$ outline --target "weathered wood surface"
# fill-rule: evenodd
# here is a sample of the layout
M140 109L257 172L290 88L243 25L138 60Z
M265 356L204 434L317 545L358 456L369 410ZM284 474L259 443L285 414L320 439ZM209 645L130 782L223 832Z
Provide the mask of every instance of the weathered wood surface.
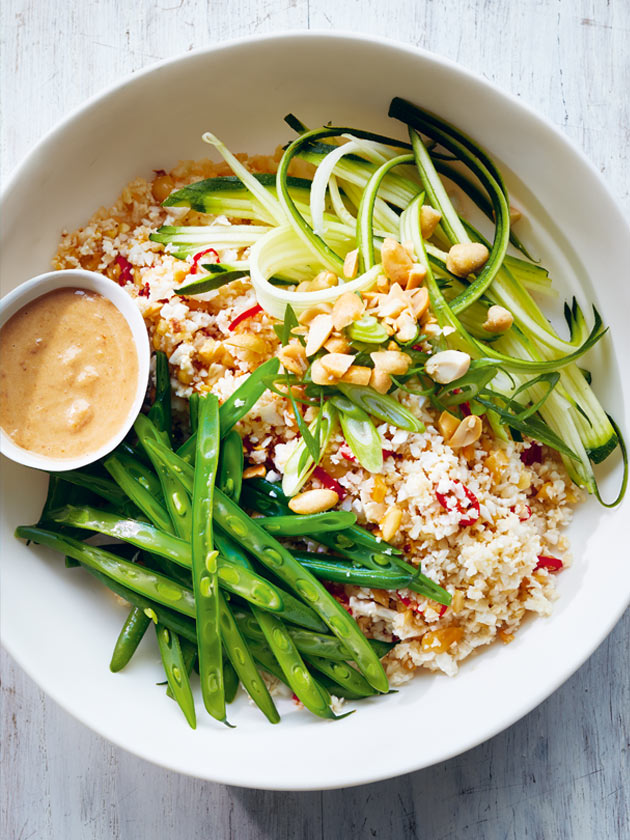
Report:
M630 645L630 614L626 616L587 664L562 688L522 721L482 746L441 765L388 782L342 791L280 794L222 787L176 775L148 764L103 741L61 711L5 654L3 658L3 805L0 835L8 840L160 840L166 838L310 840L314 838L372 838L402 840L430 838L607 840L630 836L628 792L630 738L628 656ZM88 96L131 71L213 41L255 33L299 28L360 30L410 42L445 54L519 95L548 116L581 146L602 172L619 201L630 211L630 66L630 4L624 0L461 0L449 3L414 0L159 0L93 0L81 4L64 0L6 0L2 5L2 168L6 174L44 132Z

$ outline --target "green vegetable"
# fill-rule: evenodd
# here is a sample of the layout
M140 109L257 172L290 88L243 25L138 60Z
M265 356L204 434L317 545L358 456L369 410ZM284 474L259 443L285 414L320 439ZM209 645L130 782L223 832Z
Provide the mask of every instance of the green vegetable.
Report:
M324 554L294 551L294 556L301 564L315 575L318 579L359 586L389 590L408 588L413 579L413 575L397 569L388 569L378 570L358 568L343 560Z
M113 672L119 672L130 661L145 633L150 623L149 619L140 608L133 606L130 611L124 623L117 640L112 655L110 663L110 670Z
M197 635L200 678L204 703L207 711L218 720L226 722L225 702L223 682L218 581L218 554L213 545L213 506L214 486L218 462L219 440L220 433L218 401L214 395L207 395L200 399L197 436L193 499L192 564L194 595L196 606Z
M297 515L285 515L257 518L256 523L261 526L270 534L275 536L292 537L318 533L342 530L351 526L356 522L356 516L350 512L333 510L320 513Z
M330 708L328 696L322 692L319 686L306 667L289 633L280 620L262 611L255 610L254 614L265 636L267 642L278 662L290 687L306 708L319 717L332 719L336 717Z
M361 408L343 395L337 395L329 398L337 410L344 437L358 461L368 472L379 473L383 468L383 459L381 438L367 413Z
M114 480L133 502L156 527L164 531L172 532L173 528L168 512L162 503L162 493L159 479L143 467L143 465L126 455L120 453L110 455L104 460L103 464Z
M167 355L161 351L157 351L155 355L156 365L155 373L156 385L156 392L155 399L148 413L148 417L159 431L166 435L168 441L170 441L172 434L171 386L170 379L170 375Z
M217 485L225 494L238 503L240 498L244 463L243 442L237 431L233 429L224 437L220 455Z
M160 652L170 691L184 714L191 728L196 729L196 717L193 697L188 676L188 672L177 635L164 625L156 623L156 631Z
M297 592L315 611L350 650L361 671L373 687L383 692L388 690L387 679L381 665L357 625L320 583L295 560L289 551L261 528L224 494L216 489L214 501L214 514L218 522L227 533L239 542L265 566Z
M233 667L236 671L241 682L249 695L271 723L277 723L281 719L265 684L257 669L247 643L241 633L223 596L219 594L221 632L226 652Z
M407 409L392 397L380 394L367 386L363 386L338 383L337 387L347 399L369 414L384 422L388 423L406 431L417 432L424 431L424 425Z

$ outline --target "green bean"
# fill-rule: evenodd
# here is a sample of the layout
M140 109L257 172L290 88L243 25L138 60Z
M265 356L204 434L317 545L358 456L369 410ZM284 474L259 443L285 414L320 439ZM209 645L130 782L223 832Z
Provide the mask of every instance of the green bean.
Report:
M82 563L80 565L89 573L97 579L107 588L129 603L140 608L150 620L155 623L159 622L170 628L181 637L194 644L196 651L196 627L194 621L146 596L125 586L94 568Z
M192 591L164 576L121 558L112 553L97 547L88 545L65 535L34 526L21 526L16 529L16 537L38 543L59 551L100 572L142 595L172 608L190 617L195 617L195 603Z
M195 665L197 657L197 650L196 643L193 643L184 637L179 639L186 672L189 678ZM167 682L166 695L172 699L175 699L171 690Z
M196 729L196 717L193 697L187 671L178 636L164 625L156 623L156 631L160 652L170 691L184 714L191 728Z
M280 595L283 606L281 610L275 611L285 621L316 631L325 631L327 627L313 610L304 603L297 599L280 587L276 587ZM253 565L243 550L218 527L215 533L215 542L219 550L222 561L228 560L232 565L241 566L254 572ZM258 604L264 609L264 604Z
M144 445L161 482L163 494L175 533L179 537L185 540L190 540L192 535L192 506L190 497L185 486L174 470L168 468L160 456L160 448L152 439L144 439Z
M298 650L305 655L314 655L339 661L346 661L351 659L352 655L348 648L334 636L318 633L301 628L288 626L287 628ZM261 641L264 637L261 630L252 613L245 610L238 610L233 613L243 635L252 640ZM380 659L392 648L391 644L369 639L368 643Z
M236 430L232 429L224 438L221 449L217 485L225 494L238 503L240 498L244 463L243 445L241 437Z
M199 666L202 694L206 710L219 721L226 721L225 701L223 680L221 638L219 614L218 553L213 547L213 500L218 459L219 441L219 408L217 398L209 393L200 400L196 452L193 497L192 567L196 612Z
M228 657L246 691L252 699L271 723L277 723L281 719L265 684L257 669L247 644L242 635L223 596L219 593L220 622L223 644Z
M284 684L290 686L281 667L264 639L264 633L261 640L248 639L248 646L255 660L261 668Z
M279 360L274 357L263 364L252 373L248 377L221 406L219 414L220 420L220 434L223 439L242 417L246 415L254 406L267 389L265 379L277 373L279 366ZM194 462L195 454L195 435L193 434L177 451L178 455L186 461Z
M51 512L51 519L58 524L69 525L82 529L93 531L119 539L190 569L192 565L190 544L172 534L160 530L151 524L132 519L125 519L116 514L86 506L67 505L63 508Z
M277 536L291 537L330 532L339 531L351 526L356 522L356 516L350 512L337 510L318 513L298 515L294 514L256 518L256 523L261 526L270 534Z
M192 435L196 432L198 425L198 416L200 396L198 392L193 392L189 399L189 417L191 433Z
M286 620L314 630L326 629L318 615L305 604L256 573L248 559L239 556L237 547L221 533L216 542L221 554L218 572L219 583L222 588L247 600L262 608L276 612ZM61 510L52 512L53 521L59 524L67 524L123 540L159 558L163 558L187 569L192 569L191 544L175 536L160 531L149 524L127 519L120 519L117 515L87 507L67 506ZM187 581L177 577L174 569L168 569L168 575L187 585ZM160 565L158 571L164 571Z
M144 614L143 610L133 605L124 623L117 640L112 655L110 663L110 670L113 672L118 672L130 661L145 633L150 623L150 619Z
M194 464L196 449L196 430L194 430L184 443L176 450L176 454L184 461L189 464Z
M239 685L239 678L233 666L226 655L223 662L224 686L226 704L230 704L235 700Z
M356 694L363 697L372 696L376 693L364 677L354 668L345 662L339 662L317 656L305 656L305 661L319 670L337 683L345 687Z
M147 480L148 472L138 463L124 455L111 454L104 461L104 466L116 482L131 500L154 525L164 531L172 533L173 529L169 515L162 502L162 494L159 479L151 474L151 480Z
M172 433L171 385L168 359L165 353L157 351L155 355L155 369L156 391L154 402L147 415L153 422L158 430L166 436L167 441L171 441Z
M351 690L336 682L325 674L312 666L311 667L316 673L315 675L321 687L327 690L330 695L349 700L359 700L364 699L364 696L351 691Z
M214 498L214 515L221 526L229 535L236 539L263 564L293 589L313 608L334 633L350 650L361 671L375 689L384 692L388 690L387 678L381 664L356 623L343 608L307 570L303 569L287 549L262 529L233 502L217 489Z
M123 509L129 505L129 499L122 489L114 482L108 479L79 470L69 470L61 474L51 473L51 477L56 476L60 479L76 486L84 488L97 495L114 505L116 508Z
M303 660L288 631L280 620L267 613L254 609L254 615L260 626L267 642L279 664L290 687L306 708L316 715L323 718L332 719L336 717L330 708L328 699L306 667Z
M358 568L351 565L346 561L327 555L308 552L301 552L293 550L293 555L301 564L315 575L318 579L352 585L389 590L396 590L408 587L413 578L412 573L401 570L378 570Z

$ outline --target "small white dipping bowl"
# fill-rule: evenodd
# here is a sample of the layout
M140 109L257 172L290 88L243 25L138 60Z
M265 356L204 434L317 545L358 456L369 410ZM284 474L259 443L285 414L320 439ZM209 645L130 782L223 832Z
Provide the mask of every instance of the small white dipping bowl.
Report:
M141 408L147 388L150 359L150 349L147 331L141 314L134 302L126 292L111 280L97 273L81 269L65 269L39 275L23 283L0 300L0 329L18 311L29 302L52 291L64 288L78 288L98 293L112 302L124 317L131 331L138 362L138 378L134 400L127 417L116 434L110 438L98 449L75 458L54 458L30 451L17 445L5 431L0 428L0 451L7 457L20 464L37 469L56 472L77 469L95 461L109 453L125 438Z

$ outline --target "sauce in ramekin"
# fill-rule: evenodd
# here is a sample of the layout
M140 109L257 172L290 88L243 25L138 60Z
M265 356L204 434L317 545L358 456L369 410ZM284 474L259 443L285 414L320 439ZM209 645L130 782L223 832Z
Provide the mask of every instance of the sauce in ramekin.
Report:
M125 318L112 302L98 293L76 288L61 288L38 297L21 308L0 329L0 425L13 442L24 449L53 458L73 458L95 452L118 433L127 419L135 398L138 385L138 360L132 332Z

